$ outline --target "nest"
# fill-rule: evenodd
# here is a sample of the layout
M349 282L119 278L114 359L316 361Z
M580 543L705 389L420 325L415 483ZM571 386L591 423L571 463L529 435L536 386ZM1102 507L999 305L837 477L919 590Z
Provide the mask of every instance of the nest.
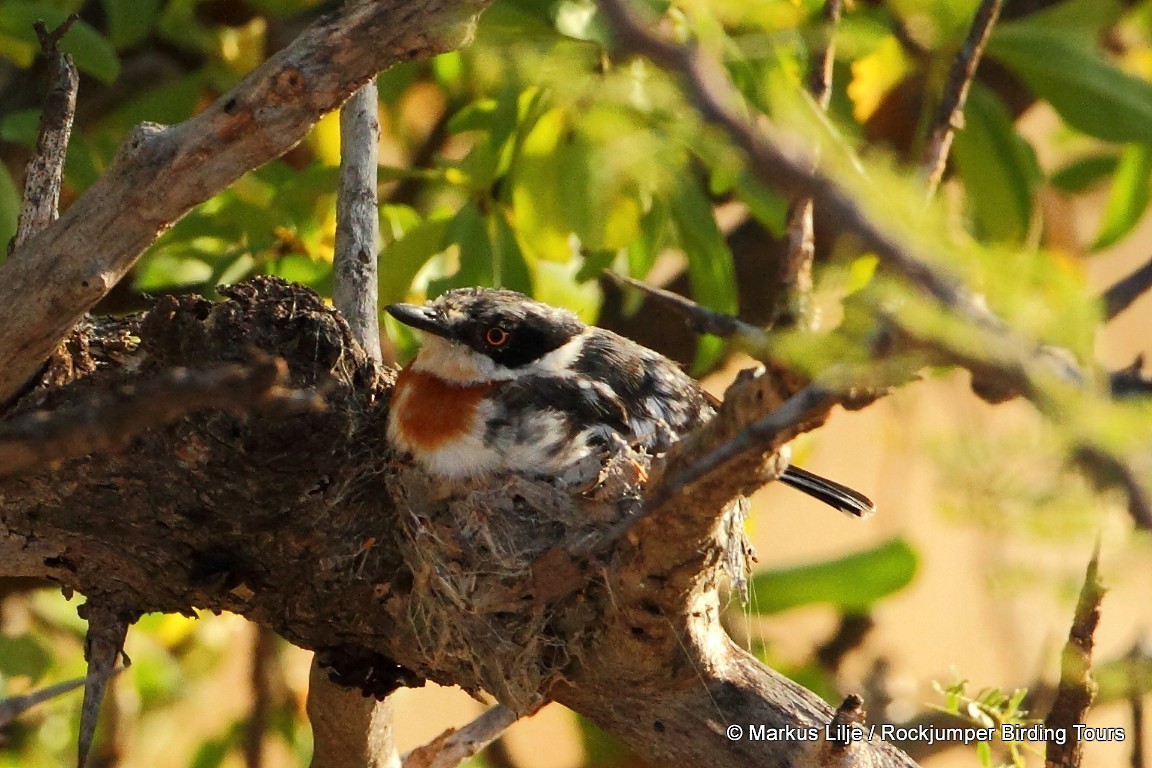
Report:
M623 519L638 512L642 485L651 458L625 449L604 463L576 467L561 478L537 479L507 474L454 483L431 478L413 467L400 468L390 489L398 511L398 545L413 578L406 616L428 666L454 679L475 696L481 688L518 713L531 712L541 701L541 692L578 655L593 631L591 610L578 595L586 581L577 561L597 547Z

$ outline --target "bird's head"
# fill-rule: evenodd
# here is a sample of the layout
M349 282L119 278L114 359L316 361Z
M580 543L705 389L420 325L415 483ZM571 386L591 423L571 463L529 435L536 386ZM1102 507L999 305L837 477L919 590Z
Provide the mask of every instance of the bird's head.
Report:
M391 304L385 309L399 321L422 332L422 348L413 364L415 369L456 384L473 384L509 380L528 374L562 371L578 354L586 327L572 312L535 301L520 293L504 289L466 288L451 291L423 305Z

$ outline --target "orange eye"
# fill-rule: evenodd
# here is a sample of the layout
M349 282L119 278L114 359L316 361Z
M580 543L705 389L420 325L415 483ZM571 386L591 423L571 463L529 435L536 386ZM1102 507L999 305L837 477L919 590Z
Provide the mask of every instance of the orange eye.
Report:
M486 332L485 339L488 344L494 347L499 347L504 345L509 340L509 333L502 328L498 327L492 327Z

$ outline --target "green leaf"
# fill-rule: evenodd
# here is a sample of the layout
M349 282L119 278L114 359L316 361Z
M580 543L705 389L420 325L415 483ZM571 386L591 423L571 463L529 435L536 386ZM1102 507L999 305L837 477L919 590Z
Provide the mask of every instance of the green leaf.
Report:
M136 44L143 40L151 30L158 17L161 4L160 0L103 0L103 6L108 25L109 37L116 49L121 50Z
M902 589L912 580L917 568L917 555L905 540L897 538L871 549L829 561L797 567L759 572L752 577L750 588L753 596L750 601L753 611L763 615L778 613L795 607L816 604L831 604L843 613L859 613L868 611L875 602Z
M467 202L449 222L445 232L444 247L454 244L459 248L459 268L455 273L433 281L429 284L428 293L430 298L455 288L479 285L492 285L496 283L493 245L489 235L485 217L474 202Z
M638 236L627 248L628 265L628 275L636 279L644 280L654 265L662 249L666 247L670 231L670 213L668 204L662 198L657 198L652 201L651 207L641 219ZM638 305L641 298L638 292L625 292L626 301L635 301Z
M0 139L13 143L17 143L29 147L34 147L37 140L39 127L39 120L41 109L34 109L16 110L0 117Z
M1150 178L1152 174L1152 145L1138 144L1127 147L1122 154L1116 169L1099 231L1091 249L1100 250L1116 243L1135 228L1147 209L1150 199Z
M493 285L519 291L531 295L533 291L533 282L531 274L514 232L506 218L499 210L495 210L488 216L487 227L492 248L494 265L493 270Z
M965 110L965 127L955 135L953 153L958 171L964 182L966 204L977 234L987 240L1018 245L1025 242L1033 223L1036 184L1039 179L1039 168L1030 145L1017 133L1011 115L998 97L978 83L973 83Z
M756 181L749 172L745 171L735 180L734 189L737 197L747 205L752 216L775 237L783 237L787 226L789 203L784 196Z
M511 195L515 226L522 248L531 263L537 260L568 261L572 256L571 234L572 230L566 197L558 180L563 178L563 161L558 151L567 133L568 126L564 110L552 109L539 118L523 140L513 168Z
M1152 85L1117 68L1092 49L1085 46L1076 32L1017 23L1000 26L989 41L988 53L1012 70L1041 98L1046 99L1068 124L1085 133L1108 141L1152 143Z
M1108 176L1114 173L1119 163L1119 156L1112 154L1092 155L1078 159L1066 165L1051 175L1049 181L1055 188L1068 193L1080 193L1101 182Z
M39 681L49 668L52 662L51 655L40 643L37 639L29 635L10 637L0 635L0 676L10 677L27 676L35 683Z
M119 60L111 44L91 26L79 19L72 26L59 45L63 51L72 55L78 69L95 77L105 83L112 83L119 75ZM33 24L38 20L43 20L50 31L60 25L68 15L66 11L46 3L6 2L0 15L0 36L11 37L31 42L39 47Z
M16 232L22 200L21 193L8 171L5 164L0 161L0 262L7 252L7 245Z
M699 304L724 313L737 314L737 289L732 254L716 222L710 203L698 186L690 182L680 184L679 193L670 200L671 216L676 229L679 242L688 259L689 277L693 299ZM715 337L701 337L698 342L697 353L693 368L698 373L709 369L715 364L723 350L723 341Z
M381 252L379 264L379 300L381 305L404 300L415 277L431 257L444 250L446 234L450 219L442 217L428 219L412 227L399 238Z

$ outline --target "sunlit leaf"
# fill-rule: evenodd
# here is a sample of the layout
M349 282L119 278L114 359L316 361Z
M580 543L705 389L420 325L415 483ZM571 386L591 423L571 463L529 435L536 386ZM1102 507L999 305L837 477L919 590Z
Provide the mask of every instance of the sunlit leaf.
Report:
M22 203L22 198L19 190L4 164L0 162L0 261L7 252L7 244L16 232L19 214Z
M866 121L876 110L889 90L902 80L910 69L901 45L895 37L889 36L870 54L855 60L851 66L852 80L847 87L847 93L853 104L853 115L860 122Z
M777 238L783 236L787 225L789 202L784 196L757 181L745 170L735 181L734 188L737 197L748 206L749 211L758 222Z
M407 295L410 287L417 274L433 256L444 250L446 233L449 223L449 218L439 217L426 220L410 228L398 239L381 252L379 264L379 298L381 305L403 301Z
M671 200L670 210L680 244L688 259L692 298L701 305L729 314L737 314L737 290L732 254L717 224L709 201L697 186L685 181ZM718 360L723 348L723 341L715 337L703 337L699 340L694 368L697 373L707 370Z
M529 294L534 293L531 273L515 234L502 212L497 210L488 215L486 223L493 254L493 284Z
M51 665L51 656L48 648L43 645L41 640L30 635L20 635L13 637L0 635L0 676L6 677L25 676L30 678L34 684L39 681Z
M897 538L872 549L828 561L790 568L764 571L754 574L749 587L753 595L750 604L753 611L760 614L774 614L799 606L818 604L829 604L846 613L867 611L877 601L902 589L910 583L917 570L917 555L905 540Z
M557 150L568 126L563 110L553 109L541 117L522 142L513 175L511 195L515 226L523 249L530 262L537 260L568 261L572 256L571 228L565 198L558 180L562 179L563 168Z
M1086 47L1075 33L1027 24L1008 24L997 28L988 44L988 52L1014 72L1040 97L1048 101L1068 124L1090 135L1110 141L1152 143L1152 85L1122 71L1103 58L1097 51Z
M1091 247L1094 251L1106 248L1116 243L1133 230L1147 210L1150 199L1150 183L1152 179L1152 145L1136 144L1126 148L1122 154L1113 177L1113 182L1097 236Z

